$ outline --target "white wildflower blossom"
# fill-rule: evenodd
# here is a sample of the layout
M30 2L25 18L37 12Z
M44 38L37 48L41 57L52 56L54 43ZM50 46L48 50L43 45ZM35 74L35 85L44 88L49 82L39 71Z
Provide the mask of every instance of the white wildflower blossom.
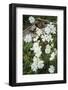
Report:
M37 41L38 42L34 42L33 45L33 49L39 46L39 42Z
M55 67L53 65L49 65L51 66L48 68L49 73L54 73L55 71Z
M35 51L40 51L41 49L41 45L40 47L38 42L34 42L32 49Z
M56 34L56 27L51 23L50 24L51 33L53 34Z
M54 60L55 57L57 53L57 51L55 47L54 52L53 51L50 57L50 61Z
M30 48L31 52L33 49L34 48Z
M35 56L33 58L33 62L31 66L32 71L36 71L35 72L39 69L42 69L44 66L44 61L40 60L41 59Z
M41 35L41 37L43 42L47 41L48 42L52 41L52 39L53 39L51 34L46 35L48 34L45 34Z
M56 28L51 21L50 24L49 23L45 29L45 33L48 34L52 34L50 33L55 34L56 34Z
M36 47L34 50L35 56L40 57L40 56L42 52L40 47Z
M52 43L51 46L52 47L55 45Z
M49 25L48 23L48 27L51 29L54 28L54 25L51 21Z
M31 66L32 71L36 72L38 68L37 65L37 63L32 63Z
M36 28L36 33L39 37L42 33L42 30L38 28Z
M39 37L37 36L33 38L33 41L37 41Z
M45 53L48 54L50 53L50 49L45 49Z
M37 51L39 52L35 53L35 56L40 57L42 53L41 51Z
M56 53L55 55L55 52L52 52L50 59L51 62L55 57Z
M33 62L36 62L40 60L38 57L34 56L33 58Z
M50 34L48 35L46 35L46 41L49 41L47 42L51 41L52 37L52 35Z
M46 35L41 35L42 40L44 43L46 39Z
M56 27L54 27L51 31L52 34L56 34Z
M34 52L35 53L39 53L37 52L41 51L41 46L39 47L35 47Z
M33 50L35 54L35 56L40 57L41 53L42 55L41 46L39 46L39 41L35 42L34 41L33 47L29 50Z
M34 23L35 22L35 18L32 16L30 16L29 19L30 23Z
M24 40L27 44L27 42L31 42L32 40L32 38L31 34L27 34L24 38Z
M51 47L48 43L48 45L46 45L45 53L48 54L51 52Z
M51 38L51 42L53 42L53 38Z
M38 68L41 69L44 67L44 61L40 60L38 63Z
M51 32L50 27L46 26L48 27L45 27L45 32L46 34L50 34Z

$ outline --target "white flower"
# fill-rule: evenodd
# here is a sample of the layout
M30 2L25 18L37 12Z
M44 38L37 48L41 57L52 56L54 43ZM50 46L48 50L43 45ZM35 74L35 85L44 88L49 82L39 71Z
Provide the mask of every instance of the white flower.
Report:
M52 34L56 34L56 27L53 27L51 31Z
M29 50L33 50L35 54L36 57L40 57L41 53L42 53L41 48L41 46L39 46L39 41L35 42L34 41L33 47Z
M42 53L42 52L38 50L35 54L35 56L40 57Z
M35 56L33 58L33 62L31 66L32 71L36 71L35 72L39 69L42 69L44 66L44 61L40 60L41 59Z
M33 58L33 62L36 62L40 60L38 57L34 56Z
M54 60L55 56L56 56L57 52L56 48L54 48L54 52L52 52L50 59L50 61Z
M53 24L51 21L50 24L49 23L45 29L45 33L48 34L53 33L51 34L56 34L56 28Z
M53 38L51 38L51 43L53 40Z
M45 32L46 34L50 34L51 30L50 31L50 27L46 26L48 27L45 27Z
M56 34L56 28L52 23L51 21L49 26L51 30L52 35L53 34Z
M36 28L36 33L39 37L42 33L42 30L38 28Z
M37 52L41 51L41 46L39 47L35 47L34 49L34 53L39 53Z
M35 51L40 51L41 50L41 46L39 46L39 42L37 41L38 42L34 42L32 49Z
M46 35L41 35L42 40L44 43L46 39Z
M46 41L49 41L47 42L51 41L52 37L52 35L50 34L48 35L46 35Z
M27 34L24 38L24 40L27 44L27 42L31 42L32 40L32 38L31 34Z
M39 37L37 36L33 38L33 41L37 41Z
M52 41L52 35L50 34L45 34L41 35L41 37L43 42L48 41L46 42Z
M48 54L51 52L51 47L48 43L48 45L46 45L45 53Z
M44 63L41 59L38 63L38 68L41 69L44 67Z
M51 46L52 47L55 45L52 43Z
M40 57L42 52L41 49L41 47L36 47L34 50L35 56Z
M52 52L50 59L51 62L55 57L56 53L55 55L55 52Z
M31 66L32 71L36 72L38 68L36 64L38 63L32 63Z
M53 23L51 21L49 25L48 23L48 27L51 29L55 28L54 27Z
M50 67L48 69L49 73L54 73L55 69L56 68L52 65L50 65Z
M35 22L35 18L32 16L30 16L29 19L30 23L34 23Z
M37 47L39 47L39 42L37 41L38 42L34 42L33 45L33 50Z

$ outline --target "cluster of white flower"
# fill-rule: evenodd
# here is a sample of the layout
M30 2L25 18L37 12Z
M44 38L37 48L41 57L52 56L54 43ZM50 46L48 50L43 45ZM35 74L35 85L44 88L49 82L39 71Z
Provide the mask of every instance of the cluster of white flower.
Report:
M52 65L50 65L50 67L48 69L49 73L54 73L55 69L56 68Z
M51 46L52 47L55 45L52 43Z
M51 47L48 43L46 46L45 53L48 54L51 52Z
M49 23L45 29L45 33L48 34L53 33L51 34L56 34L56 28L52 23L51 21L50 24Z
M39 46L39 41L33 43L33 47L30 49L34 51L35 56L40 57L41 53L42 53L41 48L41 46Z
M42 34L41 29L37 28L36 29L36 33L37 35L33 38L34 44L33 42L33 47L30 49L34 51L35 56L33 58L33 64L32 62L31 67L32 71L37 72L38 69L42 69L44 66L44 61L39 59L41 58L40 57L42 53L41 48L41 46L39 44L40 40L38 40L39 36Z
M53 41L52 35L50 34L46 35L48 34L45 34L41 35L41 37L43 42L47 41L48 42Z
M37 72L38 69L42 69L44 66L44 62L42 60L41 61L39 57L34 56L33 60L33 64L32 62L31 67L32 71Z
M29 19L30 23L34 23L35 22L35 18L32 16L30 16Z
M39 37L42 33L42 30L38 28L36 28L36 33Z
M50 61L54 60L55 57L57 53L57 50L55 48L53 53L52 51L50 58Z
M44 30L47 35L51 33L51 31L49 27L49 23L47 26L47 28L46 26Z
M50 34L48 35L46 35L46 41L48 41L48 42L53 40L52 35Z
M31 34L27 34L24 38L24 40L27 44L27 42L31 42L32 40L32 38Z
M44 31L45 33L41 35L41 37L43 42L47 41L50 42L51 41L52 43L53 39L51 34L56 34L56 27L51 23L47 25L48 26L44 28Z
M39 37L36 35L33 39L33 41L37 41Z
M32 62L31 67L32 71L37 72L38 69L42 69L44 66L44 61L40 59L41 53L42 55L42 51L41 48L43 48L39 45L40 41L41 40L37 40L39 39L39 36L43 42L47 41L49 43L51 41L52 44L51 45L47 44L45 49L45 53L48 54L49 54L51 53L50 59L49 57L50 61L54 60L54 59L56 55L57 50L55 48L54 51L52 53L51 52L51 49L54 45L52 42L53 41L52 34L56 34L56 28L52 23L51 21L50 24L46 25L48 26L44 28L43 31L37 27L36 26L36 30L35 35L36 33L35 37L32 38L31 34L29 34L24 37L24 41L27 42L31 42L33 39L34 44L33 42L33 47L29 50L32 50L34 53L35 54L33 58L33 64ZM52 65L50 65L50 67L48 69L49 73L54 73L55 69L56 68ZM30 23L34 23L35 22L35 18L31 16L29 18ZM44 32L44 33L43 34L43 32Z
M41 37L43 42L47 41L48 42L53 41L52 35L50 34L46 35L48 34L42 34Z
M33 47L30 49L34 51L35 56L33 58L33 62L31 66L32 71L36 71L35 72L39 69L42 69L44 66L44 61L40 60L41 52L42 54L41 47L40 45L39 47L39 41L37 41L33 43Z

